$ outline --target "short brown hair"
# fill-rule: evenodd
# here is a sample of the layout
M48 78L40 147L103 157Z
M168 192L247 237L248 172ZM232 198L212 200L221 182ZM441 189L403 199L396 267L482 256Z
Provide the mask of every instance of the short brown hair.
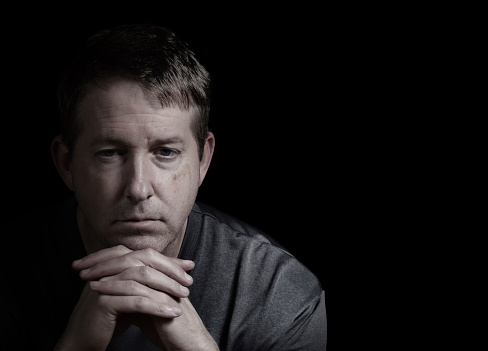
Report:
M68 67L58 86L58 107L62 139L69 149L70 158L81 129L81 121L76 120L77 107L91 84L99 85L112 79L121 78L137 82L149 96L157 97L163 107L175 106L187 110L194 108L197 112L193 120L191 128L197 142L200 158L202 157L203 149L208 133L208 123L210 107L210 77L208 72L198 61L186 42L180 39L169 29L151 24L135 24L131 25L123 25L110 29L102 30L90 37L80 49Z

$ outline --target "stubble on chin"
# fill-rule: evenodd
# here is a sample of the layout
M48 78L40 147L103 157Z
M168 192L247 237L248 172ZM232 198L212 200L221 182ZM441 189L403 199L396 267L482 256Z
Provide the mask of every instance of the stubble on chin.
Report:
M141 250L150 248L168 257L178 257L186 230L188 218L180 229L162 229L154 233L127 233L112 231L108 230L105 234L96 232L84 219L79 209L77 215L78 224L81 236L85 249L88 254L119 245L123 245L132 250Z

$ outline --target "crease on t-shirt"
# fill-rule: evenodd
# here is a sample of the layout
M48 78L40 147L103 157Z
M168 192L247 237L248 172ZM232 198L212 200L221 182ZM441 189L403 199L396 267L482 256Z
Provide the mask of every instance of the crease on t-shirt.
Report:
M310 306L315 304L312 309L312 313L309 314L308 317L304 318L303 322L297 327L295 332L291 334L284 334L283 337L288 336L288 337L283 345L279 350L288 350L288 346L292 343L296 342L297 338L295 336L303 330L303 329L318 312L319 314L319 309L322 304L321 302L324 301L324 308L326 308L325 303L325 291L323 290L317 295L316 295L312 301L304 307L304 308L296 317L290 325L291 327L284 330L288 331L292 328L294 323L298 320L311 308ZM327 322L325 322L325 335L325 339L327 336ZM302 339L299 336L298 339ZM326 345L324 345L324 351ZM326 311L323 312L326 314Z

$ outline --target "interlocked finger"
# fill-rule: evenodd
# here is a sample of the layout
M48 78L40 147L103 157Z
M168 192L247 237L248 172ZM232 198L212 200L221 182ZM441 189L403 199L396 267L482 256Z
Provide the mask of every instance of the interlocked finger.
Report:
M120 256L111 258L105 261L98 262L87 268L83 269L80 273L81 278L88 280L97 280L104 277L117 275L130 268L144 266L149 266L162 273L168 277L183 285L188 286L193 283L192 278L185 271L193 268L193 262L165 256L151 249L143 249L145 250L133 251Z
M118 314L123 313L139 313L168 318L172 318L181 315L182 311L177 305L177 301L165 293L158 292L133 281L93 281L89 283L91 289L101 294L99 298L100 305L110 306L111 310Z
M133 281L158 291L165 292L176 297L187 297L189 294L189 289L162 273L151 267L143 265L143 266L131 267L116 275L112 276L108 276L100 279L101 282L114 281Z

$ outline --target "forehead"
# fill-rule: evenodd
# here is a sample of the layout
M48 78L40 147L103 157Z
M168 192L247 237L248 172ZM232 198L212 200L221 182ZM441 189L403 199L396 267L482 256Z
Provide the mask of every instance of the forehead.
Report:
M190 132L192 120L195 110L185 110L177 107L163 108L157 99L149 96L144 91L137 83L123 80L118 80L107 83L102 86L91 85L84 96L79 105L77 112L82 131L100 134L110 134L122 132L129 132L143 129L148 133L159 133L163 131L185 133Z

